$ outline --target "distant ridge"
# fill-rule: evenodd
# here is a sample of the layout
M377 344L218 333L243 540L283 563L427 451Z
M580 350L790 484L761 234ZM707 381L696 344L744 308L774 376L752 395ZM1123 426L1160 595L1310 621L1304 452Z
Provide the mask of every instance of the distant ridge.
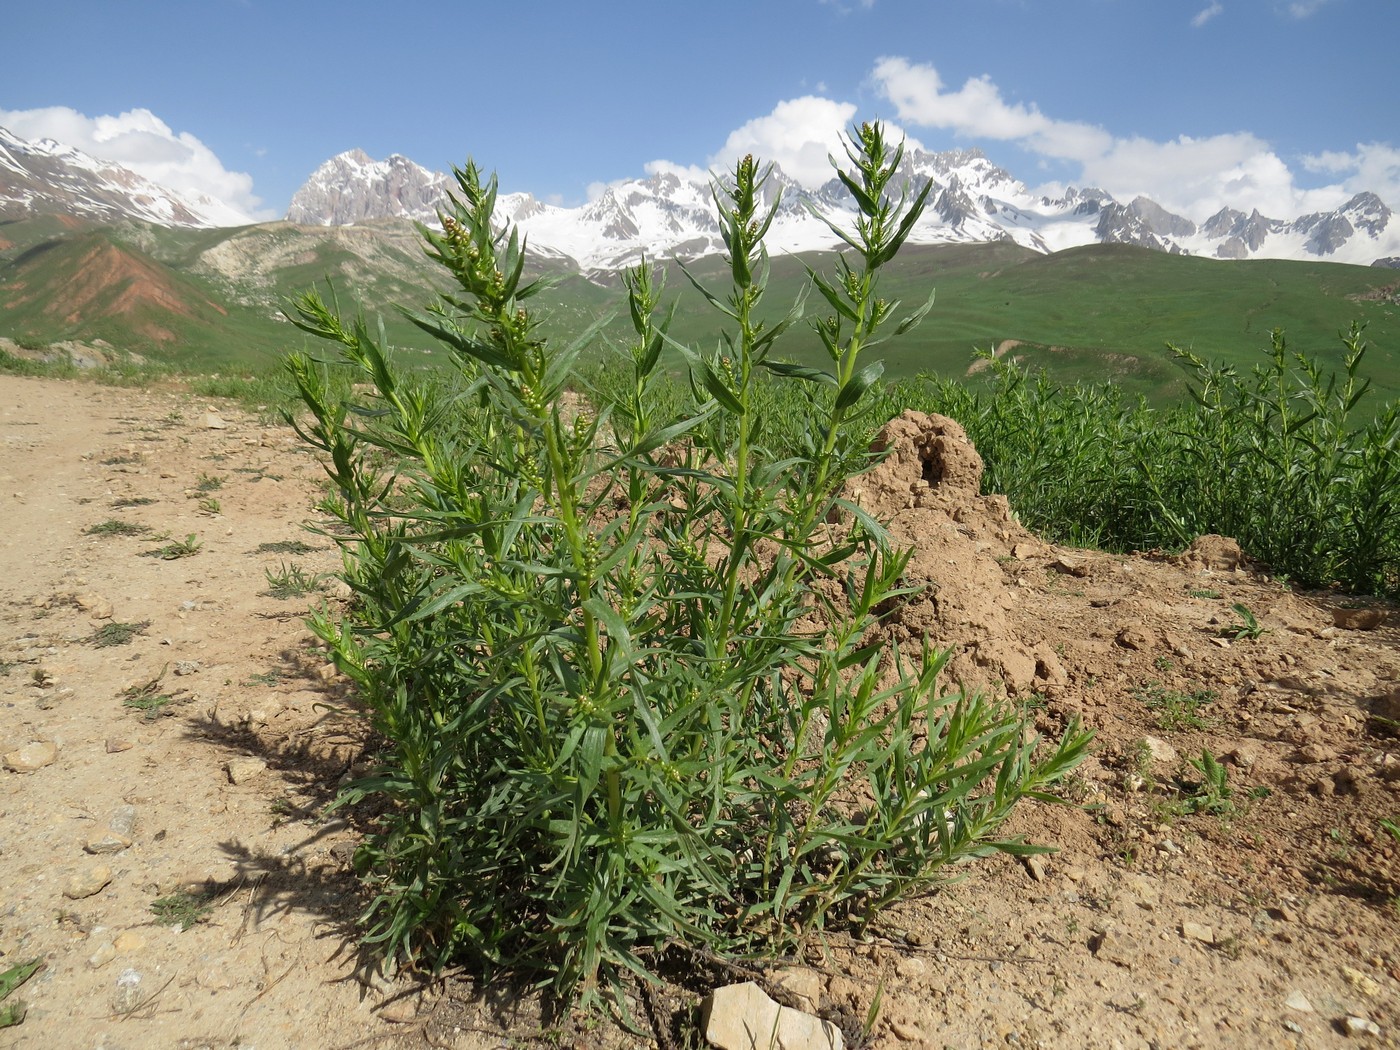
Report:
M98 159L48 138L31 143L0 127L0 220L13 220L47 214L72 216L108 221L136 219L173 227L225 227L251 224L254 220L239 210L209 196L183 193L157 184L123 166Z
M1089 244L1129 244L1164 252L1224 259L1273 258L1385 265L1400 253L1400 223L1376 193L1358 193L1337 210L1282 220L1226 208L1199 225L1143 196L1122 204L1100 188L1071 188L1061 197L1036 196L977 149L936 153L908 150L901 173L910 180L933 180L930 205L910 242L928 244L1010 241L1043 253ZM517 223L538 253L569 262L583 272L619 270L643 256L693 258L723 251L708 185L669 171L611 184L589 203L572 209L548 205L523 192L500 195L497 218ZM287 219L307 225L340 225L392 218L434 223L453 180L398 155L376 162L357 149L325 161L294 197ZM854 217L843 187L836 178L816 190L805 189L774 167L769 192L782 188L784 203L767 239L773 253L835 249L839 243L819 215L848 226Z

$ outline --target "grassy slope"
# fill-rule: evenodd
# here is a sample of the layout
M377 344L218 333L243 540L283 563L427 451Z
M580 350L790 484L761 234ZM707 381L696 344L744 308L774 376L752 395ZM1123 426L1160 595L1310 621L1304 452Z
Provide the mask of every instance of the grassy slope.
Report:
M931 371L954 376L966 373L975 351L1020 342L1014 352L1065 381L1111 378L1160 402L1181 393L1181 373L1165 347L1171 341L1212 358L1253 366L1273 326L1287 329L1291 345L1331 364L1339 351L1335 334L1354 320L1368 322L1368 371L1384 398L1400 397L1400 304L1359 297L1400 281L1394 270L1323 263L1275 261L1219 262L1115 245L1090 246L1043 256L1009 243L908 247L886 276L883 294L914 306L936 287L936 305L921 328L884 348L888 376L898 377ZM278 312L289 297L330 280L342 303L383 319L391 343L411 347L427 343L391 306L395 301L424 307L433 299L437 274L406 224L330 229L276 223L231 230L166 230L134 223L84 232L46 216L0 226L0 335L39 341L101 338L185 368L246 367L268 362L304 341ZM142 307L141 317L175 336L162 341L130 332L131 319L104 315L97 299L83 317L60 320L14 291L20 285L58 297L76 279L77 242L102 238L141 262L167 271L168 285L188 308L160 315L160 303ZM621 341L627 333L620 290L558 273L559 286L541 298L546 335L562 339L611 309L619 313L608 334ZM673 266L668 288L681 299L673 334L690 345L714 345L717 318ZM775 317L787 309L805 283L801 258L775 258L767 305ZM778 346L782 356L814 362L821 350L810 330L798 325ZM691 270L717 292L727 286L727 269L720 259L703 259ZM829 273L832 259L813 255L804 261ZM238 261L221 269L207 262L217 257Z

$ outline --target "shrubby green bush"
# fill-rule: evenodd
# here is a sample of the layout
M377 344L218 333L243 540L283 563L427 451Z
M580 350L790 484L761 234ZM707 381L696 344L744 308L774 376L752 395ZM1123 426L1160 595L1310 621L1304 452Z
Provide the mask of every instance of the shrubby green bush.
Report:
M679 347L691 381L683 399L660 376L668 324L658 272L644 263L626 277L633 339L626 379L595 405L566 395L587 332L562 349L541 340L529 304L546 286L524 279L525 250L514 231L492 226L497 184L471 164L456 173L460 195L426 243L458 288L415 323L456 355L453 380L404 373L362 320L343 320L312 293L296 303L295 322L339 347L332 362L295 354L289 364L309 414L297 425L326 460L351 603L345 615L318 614L313 625L357 687L381 742L378 770L348 786L342 802L372 801L376 824L356 858L373 891L365 939L388 955L428 968L459 961L482 970L526 971L568 993L654 967L660 947L675 941L719 951L782 952L832 924L868 924L891 902L931 887L960 861L994 852L1039 850L998 832L1018 800L1040 797L1081 759L1089 737L1075 725L1057 743L1037 740L1015 708L998 698L939 689L944 655L927 642L914 654L880 646L873 631L879 606L902 597L908 552L892 548L880 524L840 497L845 479L870 465L867 413L879 390L880 366L861 358L880 339L917 323L929 306L908 313L878 295L878 274L903 243L929 192L892 193L901 153L875 124L854 130L842 179L860 214L833 277L810 272L826 368L797 367L771 358L776 339L801 317L801 303L771 327L759 320L769 266L762 239L777 206L761 207L765 174L749 156L713 189L731 272L727 291L697 287L724 320L714 349ZM781 451L762 373L799 385L804 427ZM369 393L347 398L330 378L347 369Z
M1115 550L1181 549L1199 534L1227 534L1274 573L1308 588L1338 584L1358 594L1400 595L1400 402L1373 409L1366 402L1369 384L1360 371L1367 348L1361 328L1343 334L1342 374L1329 374L1305 354L1289 354L1283 331L1274 331L1263 363L1246 375L1186 351L1175 351L1191 373L1191 403L1161 411L1128 399L1112 384L1063 386L1015 362L987 357L994 379L984 390L930 376L897 385L890 393L891 410L907 407L941 411L961 421L986 462L985 490L1005 493L1024 523L1052 540Z

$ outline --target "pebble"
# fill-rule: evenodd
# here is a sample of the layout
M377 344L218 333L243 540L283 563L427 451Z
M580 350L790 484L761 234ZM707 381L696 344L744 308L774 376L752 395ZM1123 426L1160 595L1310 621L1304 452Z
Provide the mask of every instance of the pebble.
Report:
M1344 1021L1344 1027L1347 1035L1353 1037L1367 1035L1375 1037L1380 1035L1381 1030L1376 1023L1366 1018L1358 1016L1347 1016Z
M1283 1004L1286 1008L1300 1012L1310 1013L1314 1012L1314 1008L1308 998L1301 991L1293 991L1287 998Z
M238 785L247 783L257 778L266 770L267 764L265 760L257 758L247 757L243 758L232 759L225 763L225 770L231 784Z
M1378 982L1363 972L1349 966L1342 966L1342 973L1348 984L1368 997L1374 997L1380 994L1381 988Z
M1095 957L1130 969L1141 954L1138 946L1132 939L1112 928L1098 935L1091 945Z
M924 1045L926 1040L925 1034L918 1026L900 1021L891 1021L891 1029L896 1037L905 1042L913 1043L917 1045Z
M144 937L134 931L125 931L115 937L113 943L116 950L123 953L136 951L144 947L146 942Z
M87 960L87 965L93 969L101 968L117 956L117 950L114 944L109 941L101 944Z
M16 773L29 773L45 767L56 761L58 754L57 745L51 741L41 741L30 743L20 748L5 754L3 759L5 767Z
M123 752L134 747L134 742L125 738L110 737L106 739L105 746L106 752L110 754L115 753Z
M85 842L84 849L90 854L104 854L121 852L132 844L133 839L136 811L134 806L125 805L114 811L105 829L91 837Z
M116 982L116 988L113 998L113 1008L115 1013L123 1015L130 1013L142 1004L144 996L141 988L142 974L133 968L128 968L119 975Z
M98 865L72 876L63 883L62 892L64 897L74 900L83 899L94 895L106 887L111 881L113 876L111 868L105 865Z
M1215 944L1215 932L1211 926L1188 921L1183 921L1181 925L1181 934L1184 939L1196 941L1207 944Z

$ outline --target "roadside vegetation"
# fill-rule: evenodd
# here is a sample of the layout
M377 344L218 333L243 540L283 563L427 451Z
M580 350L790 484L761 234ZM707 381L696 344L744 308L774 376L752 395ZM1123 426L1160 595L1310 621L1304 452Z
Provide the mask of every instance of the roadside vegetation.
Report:
M312 620L340 668L357 684L383 742L378 771L349 785L341 801L374 800L382 818L356 859L376 893L365 915L368 941L389 955L433 969L451 963L528 974L585 999L629 975L656 969L666 945L736 953L781 953L830 927L865 927L890 904L938 884L961 862L994 852L1041 851L998 831L1019 800L1044 799L1081 758L1090 738L1076 723L1058 741L1037 738L1012 702L944 687L936 639L909 653L870 642L881 605L903 594L908 552L890 548L882 525L841 498L844 481L872 464L867 444L883 368L868 353L881 339L909 330L928 312L879 297L878 273L900 248L928 192L907 198L891 184L903 149L889 147L878 124L854 131L842 177L861 214L857 229L837 231L852 247L833 276L809 273L826 367L784 365L772 351L802 306L772 325L759 319L770 267L762 239L777 204L762 208L764 171L748 156L714 190L728 253L728 288L693 284L719 315L720 337L707 349L667 343L669 319L657 271L645 263L626 275L632 337L620 396L596 406L564 396L591 331L559 349L538 337L517 236L492 228L496 186L471 165L458 173L459 196L429 248L460 289L416 322L457 358L453 382L398 370L364 322L340 317L312 293L297 302L295 323L339 347L337 362L295 354L289 363L309 413L297 426L323 454L335 491L333 526L357 600L346 615ZM780 379L810 424L790 449L760 374ZM666 345L683 356L690 379L681 397L659 376ZM345 369L372 392L352 401L331 393L325 376Z

